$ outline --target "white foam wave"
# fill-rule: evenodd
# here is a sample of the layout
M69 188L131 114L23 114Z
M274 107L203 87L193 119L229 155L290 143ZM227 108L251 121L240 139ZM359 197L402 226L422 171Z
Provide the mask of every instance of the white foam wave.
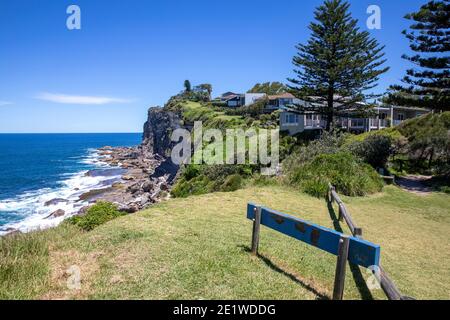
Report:
M85 170L80 172L62 175L63 179L60 183L61 187L53 189L46 188L24 193L12 199L0 200L0 211L13 212L21 221L9 223L0 227L0 236L6 234L8 229L13 229L25 232L53 227L57 225L67 218L72 216L79 211L81 207L87 205L87 202L79 200L79 196L88 191L94 189L103 188L114 181L120 180L121 175L105 176L90 176L85 174L89 171ZM82 163L95 165L95 168L107 168L108 164L102 161L96 150L90 150L89 154L78 162ZM64 216L52 218L49 215L59 209L65 210ZM55 199L63 199L64 201L54 203L46 206L45 203Z

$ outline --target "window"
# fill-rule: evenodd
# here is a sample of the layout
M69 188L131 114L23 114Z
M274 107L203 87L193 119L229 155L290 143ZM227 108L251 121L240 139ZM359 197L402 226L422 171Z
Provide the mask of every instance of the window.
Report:
M287 124L298 124L299 120L299 115L295 114L285 114L284 121Z
M397 120L402 121L404 120L404 114L403 113L399 113L397 116Z

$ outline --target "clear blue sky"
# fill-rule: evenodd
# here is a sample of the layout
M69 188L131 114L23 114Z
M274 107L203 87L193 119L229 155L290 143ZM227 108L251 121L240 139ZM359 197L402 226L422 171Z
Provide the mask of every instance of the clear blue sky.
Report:
M181 90L185 79L190 79L193 84L207 82L213 85L215 95L228 91L244 92L258 82L283 81L292 74L291 58L295 53L294 44L308 40L308 25L312 18L314 9L322 0L288 0L266 1L262 0L192 1L156 0L0 0L0 132L140 132L149 106L161 105L172 95ZM366 28L366 8L372 4L380 5L382 12L382 29L370 31L386 48L388 63L391 69L380 81L377 91L383 91L389 84L398 82L408 65L399 57L408 50L408 42L400 33L409 23L402 18L406 13L417 10L426 0L352 0L352 14L359 19L361 28ZM81 30L68 30L66 26L66 9L71 3L81 7Z

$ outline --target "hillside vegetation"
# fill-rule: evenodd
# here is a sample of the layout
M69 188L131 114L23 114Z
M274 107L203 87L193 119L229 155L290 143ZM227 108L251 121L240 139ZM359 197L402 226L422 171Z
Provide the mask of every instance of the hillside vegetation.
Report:
M253 257L249 252L251 233L251 222L246 219L246 205L249 200L349 234L345 226L333 220L336 208L330 210L324 201L298 192L294 189L276 186L246 188L235 192L210 194L166 201L146 210L110 221L88 232L68 223L50 230L0 239L0 299L46 298L55 299L141 299L326 299L331 297L336 257L263 227L261 232L260 257ZM403 293L421 299L450 299L449 270L447 263L450 259L450 208L447 194L438 194L422 197L405 192L389 185L383 193L363 198L343 198L355 220L363 229L365 238L381 245L382 264ZM385 299L381 290L368 291L362 280L368 276L365 269L353 266L348 269L345 293L345 299ZM67 289L67 281L72 279L74 268L80 268L81 290Z

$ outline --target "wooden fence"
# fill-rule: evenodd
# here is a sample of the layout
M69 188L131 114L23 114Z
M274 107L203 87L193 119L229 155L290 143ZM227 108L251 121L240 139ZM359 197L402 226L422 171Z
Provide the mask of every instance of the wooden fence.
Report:
M337 260L333 294L333 299L338 300L343 300L346 269L347 261L367 268L372 267L378 267L380 258L380 247L377 245L356 237L352 237L341 233L287 214L253 204L249 203L247 207L247 218L253 222L253 226L251 250L254 255L258 255L260 228L262 225L322 250L337 256Z
M330 203L337 202L339 209L338 217L339 221L345 220L350 230L354 237L361 239L363 239L362 234L362 229L357 227L350 214L346 208L343 202L340 198L335 189L335 187L330 184L329 185L328 200ZM411 300L412 298L402 295L394 283L389 277L384 270L380 264L378 272L374 272L374 273L387 297L391 300Z

